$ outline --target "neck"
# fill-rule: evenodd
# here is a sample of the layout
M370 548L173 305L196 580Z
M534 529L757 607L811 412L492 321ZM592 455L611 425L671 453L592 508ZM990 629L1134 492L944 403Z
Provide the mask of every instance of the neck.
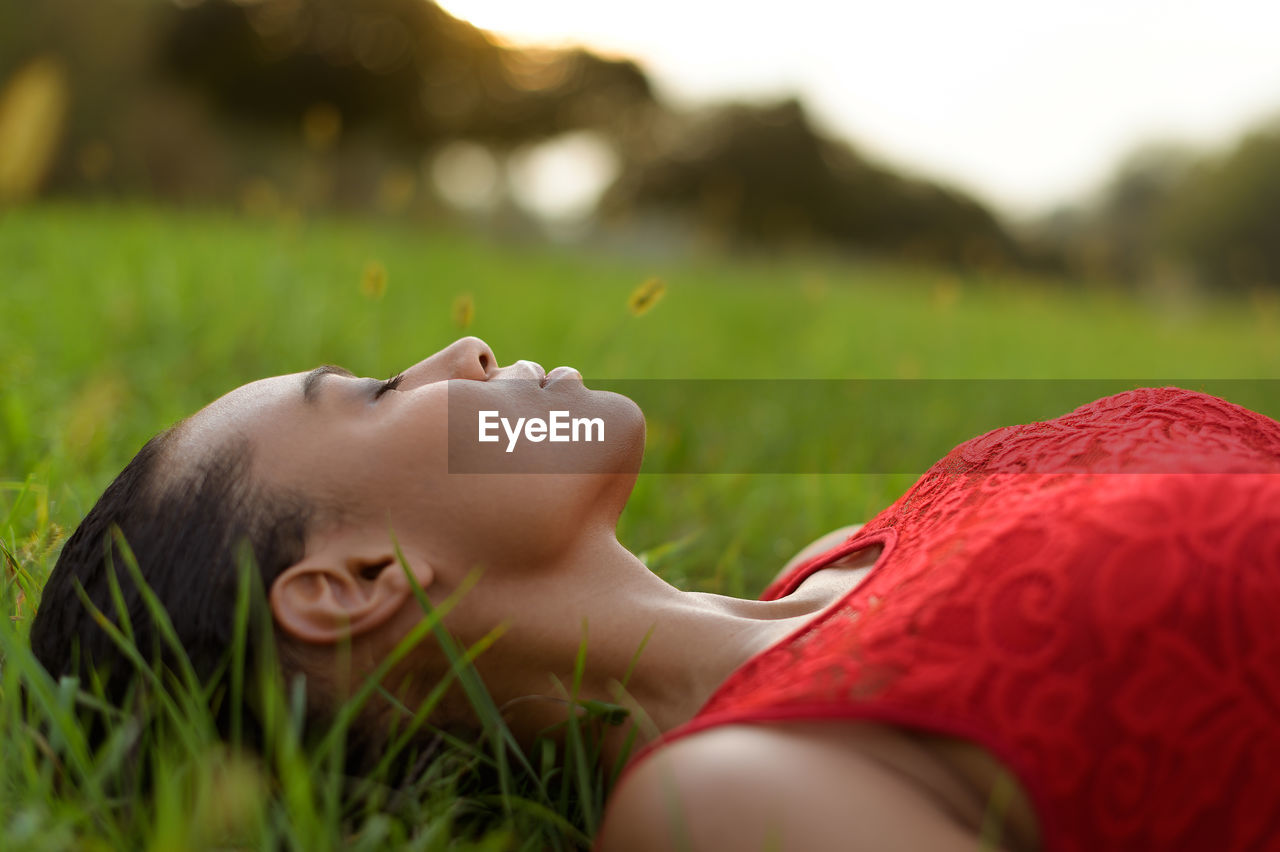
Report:
M575 668L580 672L576 698L621 704L631 710L631 721L605 738L604 748L607 765L614 764L633 724L641 744L689 720L736 667L797 628L824 604L814 599L765 602L679 591L655 575L609 533L575 553L553 571L505 572L485 589L486 579L474 590L474 597L505 609L507 630L497 644L476 663L517 738L528 744L542 730L565 718L564 700L574 694ZM575 666L585 643L584 666Z

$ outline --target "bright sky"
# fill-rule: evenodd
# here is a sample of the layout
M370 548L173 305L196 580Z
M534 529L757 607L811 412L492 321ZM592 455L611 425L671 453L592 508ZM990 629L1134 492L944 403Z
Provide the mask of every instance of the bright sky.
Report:
M954 183L1014 213L1034 212L1094 189L1123 154L1144 141L1174 139L1210 146L1227 144L1238 132L1280 111L1280 3L1275 0L1010 0L789 0L765 3L748 0L647 0L643 4L585 0L441 0L451 13L520 43L576 43L637 58L673 102L691 106L710 99L800 93L821 125L881 160Z

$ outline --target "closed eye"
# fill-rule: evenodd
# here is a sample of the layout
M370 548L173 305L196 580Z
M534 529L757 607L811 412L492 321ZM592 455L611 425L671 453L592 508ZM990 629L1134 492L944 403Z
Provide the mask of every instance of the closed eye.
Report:
M405 377L404 372L394 377L383 382L376 391L374 395L375 400L388 391L395 390Z

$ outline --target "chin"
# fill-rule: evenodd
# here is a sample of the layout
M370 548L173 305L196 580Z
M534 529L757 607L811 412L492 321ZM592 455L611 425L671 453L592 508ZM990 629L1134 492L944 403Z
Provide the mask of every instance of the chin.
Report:
M635 401L624 395L612 392L599 391L612 398L609 402L610 411L609 422L617 424L617 441L614 447L616 462L611 472L634 475L639 472L643 459L646 435L646 422L643 412Z

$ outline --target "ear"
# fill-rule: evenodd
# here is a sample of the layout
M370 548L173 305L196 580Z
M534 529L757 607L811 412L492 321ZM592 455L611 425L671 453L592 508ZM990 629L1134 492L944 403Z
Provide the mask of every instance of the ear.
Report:
M335 644L345 639L353 639L385 625L412 598L412 587L394 551L386 545L371 547L350 538L324 541L302 560L282 573L272 585L269 600L275 622L287 633L303 641L320 644ZM405 558L419 584L425 588L432 581L433 573L425 561Z

